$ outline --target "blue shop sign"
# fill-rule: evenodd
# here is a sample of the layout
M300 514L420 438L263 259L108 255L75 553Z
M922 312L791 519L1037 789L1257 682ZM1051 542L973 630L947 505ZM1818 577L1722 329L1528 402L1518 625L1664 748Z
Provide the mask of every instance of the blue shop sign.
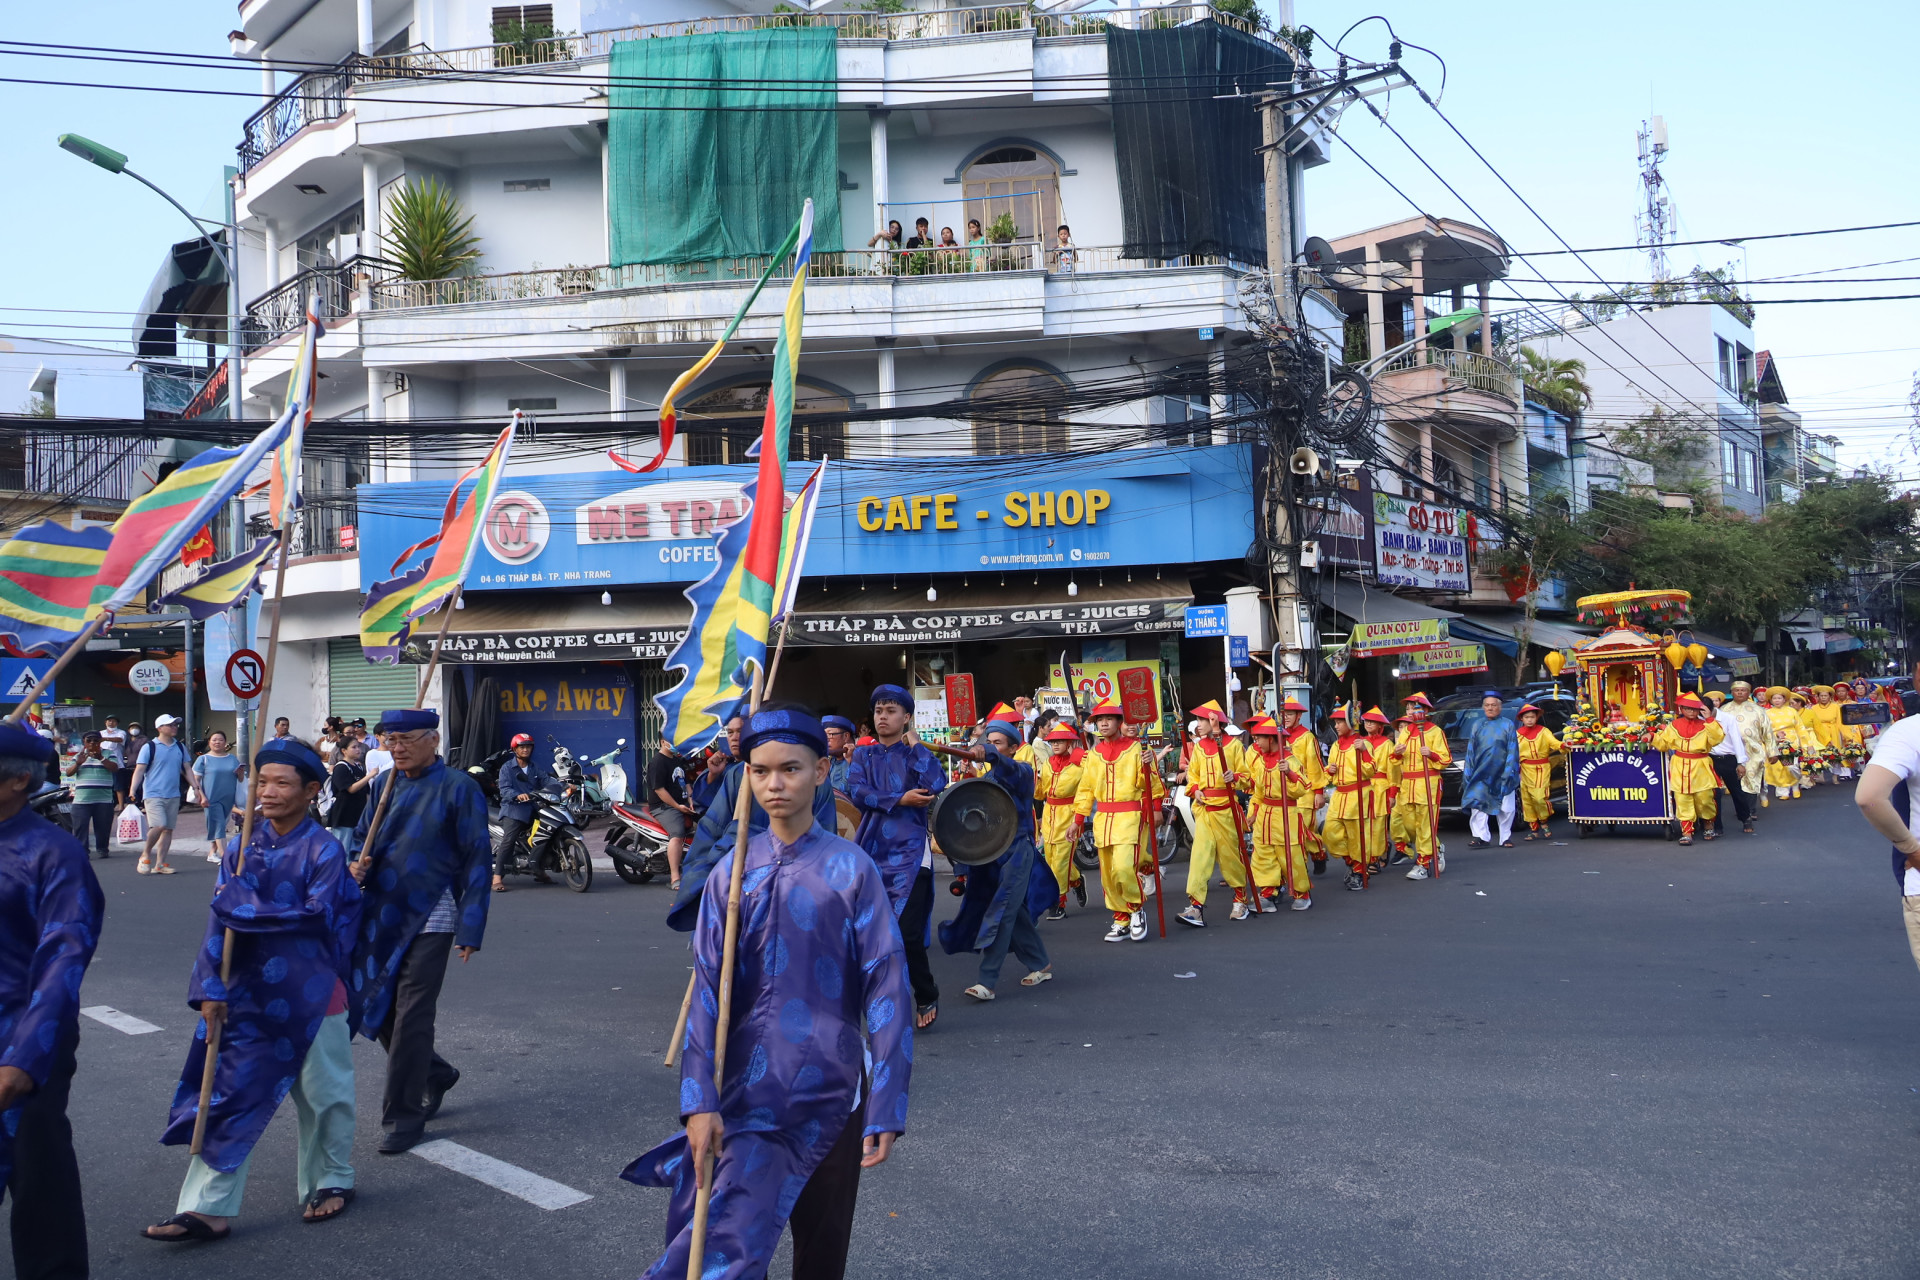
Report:
M803 572L809 577L1036 569L1097 570L1111 567L1176 565L1241 558L1254 533L1250 446L1228 445L1184 450L1122 451L1074 465L1014 457L893 459L829 464ZM569 474L509 474L483 522L483 545L467 583L472 590L685 583L702 579L714 563L716 529L747 513L741 490L755 472L744 467L677 467L642 477L616 471ZM444 479L359 487L361 589L389 575L396 555L436 531L449 494ZM785 473L790 497L807 481L815 464L794 462Z

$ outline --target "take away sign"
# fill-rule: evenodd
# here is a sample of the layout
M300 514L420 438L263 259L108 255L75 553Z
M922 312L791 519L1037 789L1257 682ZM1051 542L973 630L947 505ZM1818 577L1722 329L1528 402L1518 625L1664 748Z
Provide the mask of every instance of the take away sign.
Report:
M1450 637L1446 620L1437 617L1395 622L1363 622L1355 625L1350 641L1351 656L1358 658L1389 654L1414 652L1449 643Z

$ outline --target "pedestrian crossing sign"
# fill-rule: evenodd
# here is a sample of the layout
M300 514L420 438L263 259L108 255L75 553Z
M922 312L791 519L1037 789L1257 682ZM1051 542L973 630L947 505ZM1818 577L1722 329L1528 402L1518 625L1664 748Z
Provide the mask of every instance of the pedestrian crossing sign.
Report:
M31 693L37 681L53 663L54 658L28 659L6 657L0 659L0 702L18 703ZM55 687L50 684L41 694L39 700L44 703L54 701Z

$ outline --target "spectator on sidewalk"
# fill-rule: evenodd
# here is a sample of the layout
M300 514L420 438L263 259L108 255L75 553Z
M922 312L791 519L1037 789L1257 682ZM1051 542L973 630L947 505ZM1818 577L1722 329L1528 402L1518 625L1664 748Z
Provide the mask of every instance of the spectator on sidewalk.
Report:
M92 833L91 846L97 846L97 856L104 859L110 855L116 806L113 763L105 753L102 733L90 732L83 736L81 750L69 759L63 770L73 789L72 810L72 827L83 848L93 854L88 837Z
M99 734L102 745L102 753L116 769L124 764L127 738L126 732L119 727L119 717L110 715L105 718L104 727Z
M646 778L648 811L669 835L667 854L670 873L670 887L676 891L680 888L680 868L687 839L699 815L689 802L686 778L687 763L664 734L657 753L648 765Z
M367 739L368 745L364 762L370 779L376 778L382 773L394 767L394 756L384 738L376 732Z
M177 717L164 714L155 720L156 738L139 747L131 784L132 791L143 796L148 828L142 855L135 869L140 874L175 874L167 859L183 796L191 782L186 748L175 740L178 723Z
M329 830L350 855L358 853L358 842L354 832L364 811L372 777L365 765L366 748L362 740L349 738L342 746L342 759L331 768L332 807L327 816Z
M193 760L192 771L198 802L204 806L209 848L206 860L217 865L222 859L232 814L238 800L238 784L244 772L238 757L231 752L226 734L217 730L209 735L207 752Z

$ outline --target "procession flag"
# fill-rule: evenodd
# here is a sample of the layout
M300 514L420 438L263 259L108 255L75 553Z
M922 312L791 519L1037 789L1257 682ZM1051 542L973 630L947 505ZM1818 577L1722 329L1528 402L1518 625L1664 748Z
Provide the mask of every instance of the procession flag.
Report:
M450 492L438 532L400 553L389 570L399 576L374 584L363 600L361 615L361 646L369 661L395 663L410 631L410 623L448 604L462 587L483 539L485 517L497 493L508 462L520 415L518 411L480 462L459 477ZM402 575L400 567L418 553L432 548L431 560ZM472 484L463 503L460 495L470 480Z
M651 461L640 464L610 449L607 455L618 468L631 473L646 473L657 469L665 459L674 439L677 421L676 399L719 357L725 346L734 336L763 289L791 253L796 253L794 282L790 288L790 299L798 296L810 259L811 216L809 211L773 254L768 265L721 335L697 361L671 384L660 407L658 449Z
M317 386L317 344L304 342L296 355L288 384L292 394L286 415L291 426L284 441L275 449L266 479L247 490L243 496L267 495L267 514L273 528L279 530L288 524L301 503L299 480L306 428L310 423ZM307 318L308 333L316 338L324 329L318 315L318 296L309 300Z
M772 621L778 622L786 618L792 611L811 533L811 527L829 463L823 460L806 482L798 496L786 511L780 562L775 588Z
M277 544L274 537L261 537L249 548L223 562L212 565L195 580L160 597L158 604L184 606L195 620L204 620L233 607L253 588Z
M19 656L50 652L74 640L87 624L92 591L112 538L111 530L99 525L73 529L47 521L20 530L0 546L0 635Z
M804 287L810 265L813 205L808 199L789 245L797 245L794 275L780 323L755 478L744 490L750 512L722 529L715 544L717 562L710 575L684 592L695 609L690 629L664 665L685 672L676 686L654 698L664 715L663 735L684 751L704 745L744 701L752 688L754 668L766 668L768 636L781 594L783 560L789 565L789 585L798 578L798 562L787 560L788 535L805 530L807 512L796 527L785 509L784 471L787 458L804 308Z

